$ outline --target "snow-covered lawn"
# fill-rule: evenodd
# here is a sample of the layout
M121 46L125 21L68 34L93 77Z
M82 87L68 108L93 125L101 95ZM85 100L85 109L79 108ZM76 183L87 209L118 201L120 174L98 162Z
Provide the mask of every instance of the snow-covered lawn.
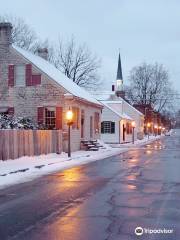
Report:
M146 138L140 141L140 140L136 141L135 144L127 143L129 144L121 144L110 146L104 144L104 149L100 149L96 152L88 151L81 151L73 152L71 158L68 158L66 153L59 154L52 154L44 155L33 157L22 157L16 160L0 161L0 188L3 188L7 186L28 181L29 181L37 177L61 170L88 163L106 158L127 151L132 147L136 147L155 140L160 137L150 137L150 139Z

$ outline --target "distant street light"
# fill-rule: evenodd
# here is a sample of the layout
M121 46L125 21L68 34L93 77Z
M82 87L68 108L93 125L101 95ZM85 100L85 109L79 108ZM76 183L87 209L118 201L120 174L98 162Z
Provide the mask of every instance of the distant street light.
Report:
M155 136L157 136L158 126L156 125L154 126L155 130Z
M134 134L135 126L135 121L132 121L131 126L132 124L132 142L134 145L134 139L135 141L134 137L135 138Z
M69 109L66 113L66 117L68 128L68 157L71 157L71 126L73 123L72 119L73 121L73 112Z
M162 128L160 125L159 128L160 132L159 130L160 134L161 136L161 132Z
M147 123L148 133L148 140L149 138L149 134L151 123Z

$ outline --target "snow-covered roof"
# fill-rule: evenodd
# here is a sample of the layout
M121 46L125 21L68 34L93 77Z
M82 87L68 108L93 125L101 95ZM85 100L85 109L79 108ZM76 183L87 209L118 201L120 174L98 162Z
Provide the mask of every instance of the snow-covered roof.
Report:
M122 108L118 105L121 104L122 104L122 102L108 101L101 101L102 104L113 112L120 117L120 118L129 120L133 120L131 117L124 113L122 113Z
M114 96L115 98L115 92L109 91L97 91L99 92L94 91L91 93L97 100L101 101L101 100L105 101L103 100L109 100L111 96Z
M60 85L66 90L74 96L85 100L92 103L100 105L102 104L88 92L69 79L55 67L50 63L41 57L38 56L33 54L30 52L13 45L13 48L19 53L26 59L33 64L39 69Z
M117 97L114 91L102 91L100 92L93 92L92 94L97 100L103 102L101 101L112 102L124 102L135 111L139 114L143 116L143 113L142 113L133 106L127 102L127 101L120 97Z

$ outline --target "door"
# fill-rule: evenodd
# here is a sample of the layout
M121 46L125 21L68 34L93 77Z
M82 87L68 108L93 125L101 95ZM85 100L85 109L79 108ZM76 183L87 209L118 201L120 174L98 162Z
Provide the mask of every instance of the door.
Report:
M85 120L84 110L81 110L81 138L84 138L84 118Z
M124 123L123 125L123 142L125 142L125 137L126 129Z
M90 138L93 138L93 118L94 117L90 116Z

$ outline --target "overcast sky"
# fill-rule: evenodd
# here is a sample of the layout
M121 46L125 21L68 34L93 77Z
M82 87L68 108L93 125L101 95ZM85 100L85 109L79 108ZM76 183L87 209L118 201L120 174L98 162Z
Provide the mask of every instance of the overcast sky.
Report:
M127 82L127 77L131 68L145 61L149 63L158 62L164 64L169 71L173 85L180 91L180 0L88 0L31 0L27 1L23 0L0 0L0 14L10 14L24 18L27 23L32 26L39 35L43 38L48 38L54 41L60 36L65 39L74 35L78 43L86 43L93 52L102 59L102 76L105 82L106 87L110 86L112 82L116 77L118 51L120 48L123 69L124 81Z

